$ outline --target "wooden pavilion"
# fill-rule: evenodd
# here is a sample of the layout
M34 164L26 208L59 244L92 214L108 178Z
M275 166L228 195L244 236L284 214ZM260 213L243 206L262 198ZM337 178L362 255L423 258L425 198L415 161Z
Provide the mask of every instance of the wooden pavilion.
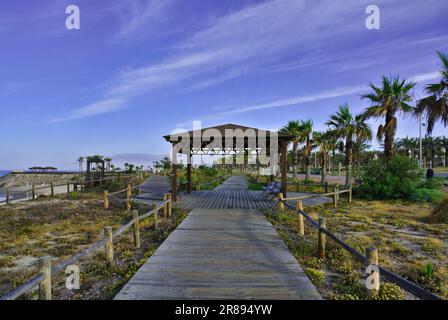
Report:
M248 155L256 156L263 155L270 158L270 166L275 165L279 157L280 159L280 165L282 192L286 197L287 157L287 150L288 144L294 137L278 132L232 124L226 124L185 132L175 133L163 136L166 141L171 143L172 147L172 165L171 184L172 200L176 202L177 194L177 158L178 154L184 154L187 158L187 192L190 193L192 184L191 179L192 155L239 155L243 154L245 161L248 161Z

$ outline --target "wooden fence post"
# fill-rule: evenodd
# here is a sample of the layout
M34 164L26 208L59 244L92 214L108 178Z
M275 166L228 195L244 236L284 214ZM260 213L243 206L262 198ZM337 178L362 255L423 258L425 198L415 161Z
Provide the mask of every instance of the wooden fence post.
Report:
M365 249L365 259L366 267L372 265L378 266L378 250L374 247L370 247ZM367 293L370 298L374 298L377 292L377 290L375 289L371 289L367 288ZM379 276L377 280L378 282L378 288L379 286ZM371 283L372 285L375 283Z
M326 238L325 233L321 232L323 231L321 230L326 228L326 222L325 218L321 218L323 217L319 218L319 225L318 236L318 240L317 257L321 259L325 258L325 246Z
M159 208L158 207L158 203L154 201L153 204L153 210L155 211L153 215L154 227L155 230L157 230L158 226L158 212Z
M32 184L32 200L34 200L36 195L35 192L35 184Z
M48 257L41 257L39 260L39 272L45 276L45 278L43 281L39 283L39 300L51 300L51 294L52 296L51 289L51 258L47 256Z
M168 194L168 217L171 217L172 215L172 194L170 194L172 193Z
M10 193L8 189L6 189L6 196L5 194L6 198L6 205L9 205L10 203Z
M168 194L164 194L163 199L164 204L163 207L164 219L167 219L168 215L168 199L169 195Z
M113 238L112 227L108 226L107 225L104 229L105 243L105 251L106 259L107 263L109 266L113 264Z
M338 191L339 193L339 184L336 183L335 187L335 191L337 194L336 193L337 201L339 201L340 197Z
M108 209L109 207L109 197L108 190L104 190L104 209Z
M304 236L304 223L303 216L300 212L299 214L298 219L298 232L300 236ZM298 200L296 203L296 210L303 211L303 205L302 200Z
M325 193L328 193L328 183L327 180L324 184Z
M338 185L336 184L335 188L334 186L333 202L333 207L336 208L337 208L338 204L338 193L337 195L338 189Z
M50 183L51 193L51 197L54 197L54 187L53 182Z
M352 184L350 184L349 187L348 198L348 202L351 203L352 201Z
M131 202L132 188L130 183L128 183L127 186L127 197L126 199L127 211L130 212L132 208L131 206Z
M139 215L138 210L133 210L134 228L134 243L136 248L140 248L140 234L139 219Z
M341 176L341 164L339 161L338 166L338 176Z
M278 209L280 210L284 210L283 197L283 193L280 192L278 195Z

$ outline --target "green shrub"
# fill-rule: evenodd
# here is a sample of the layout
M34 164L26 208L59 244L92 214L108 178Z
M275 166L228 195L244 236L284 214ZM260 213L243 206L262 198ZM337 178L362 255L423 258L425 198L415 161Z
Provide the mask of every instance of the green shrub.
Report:
M311 280L314 285L319 286L325 283L325 276L323 271L317 269L311 268L305 268L305 272Z
M411 195L411 199L415 201L422 202L429 202L434 203L439 201L443 198L444 194L442 191L434 189L423 188L419 188L419 189L414 190L412 194Z
M327 259L328 263L332 269L333 269L337 272L347 274L351 273L353 270L353 265L352 260L350 254L343 249L341 248L334 248L336 249L328 250Z
M74 191L72 191L71 193L70 191L69 197L70 195L70 199L75 200L79 199L78 198L78 192Z
M425 240L424 240L421 246L422 251L427 253L431 253L436 252L442 249L443 245L442 241L436 238L429 238Z
M387 282L383 282L380 286L380 289L378 293L375 297L375 300L402 300L404 299L404 295L403 291L400 287L395 284Z
M399 155L395 155L389 162L387 166L380 160L371 161L360 174L358 178L360 184L356 190L359 196L371 199L409 199L416 189L421 179L421 172L415 162L411 159L407 157Z
M427 179L422 183L419 185L419 188L433 189L440 190L443 185L444 185L445 179L442 177L434 177L430 179Z

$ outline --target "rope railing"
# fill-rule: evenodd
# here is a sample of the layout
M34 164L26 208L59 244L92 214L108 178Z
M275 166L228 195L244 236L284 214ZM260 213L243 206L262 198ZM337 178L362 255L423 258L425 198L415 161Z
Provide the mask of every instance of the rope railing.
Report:
M13 192L10 191L11 187L5 189L5 199L0 201L0 203L6 203L8 206L13 200L20 201L26 201L35 199L37 195L37 191L45 190L49 190L49 195L54 197L55 193L54 188L66 186L67 188L66 193L70 193L70 190L76 191L78 186L80 186L81 190L85 189L85 185L89 183L101 182L105 182L112 181L117 179L126 179L132 176L128 175L121 176L117 177L106 177L101 179L87 180L84 179L72 181L68 180L68 181L64 183L60 183L56 184L51 182L49 185L36 187L33 183L32 188ZM17 195L21 195L23 194L31 194L30 200L28 197L24 198L14 199ZM130 180L133 181L134 179Z
M279 199L279 209L281 203L283 208L285 206L299 215L298 226L300 236L304 236L304 230L303 217L309 222L312 227L318 230L318 244L317 253L318 257L323 258L325 257L325 236L321 235L326 235L338 245L351 254L356 259L367 266L367 265L371 264L372 259L371 253L375 251L376 258L374 263L380 271L380 275L389 281L395 284L419 298L429 300L442 300L440 297L428 291L422 287L410 281L387 269L378 265L377 249L373 247L371 248L367 248L365 255L364 255L339 238L333 233L326 228L326 223L325 218L320 217L319 221L316 221L303 210L303 206L302 199L306 199L306 196L298 197L295 206L286 200L291 200L291 198ZM334 195L339 194L343 192L347 192L347 190L330 193ZM368 294L372 297L372 290L368 288ZM322 196L320 193L315 196Z
M133 217L130 221L113 232L111 227L104 227L104 238L94 243L88 248L53 267L51 265L51 260L47 257L41 257L39 260L39 273L35 276L1 297L0 300L13 300L17 299L24 294L32 290L37 286L39 287L39 299L47 300L51 300L51 281L47 281L53 276L63 271L69 266L73 264L77 261L93 253L104 246L106 254L106 258L109 265L113 265L113 240L125 232L134 225L134 244L138 249L140 246L140 231L139 222L144 219L153 216L154 218L154 228L158 229L158 212L163 206L164 218L167 219L172 216L172 201L171 194L165 194L163 201L153 202L153 209L140 216L137 210L133 210Z

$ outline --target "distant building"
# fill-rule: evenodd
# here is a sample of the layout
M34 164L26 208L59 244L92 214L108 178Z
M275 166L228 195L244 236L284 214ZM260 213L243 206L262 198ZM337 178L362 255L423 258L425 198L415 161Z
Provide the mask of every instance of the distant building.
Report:
M57 168L53 167L42 167L34 166L36 167L31 167L29 168L29 172L41 173L56 172L57 170Z

